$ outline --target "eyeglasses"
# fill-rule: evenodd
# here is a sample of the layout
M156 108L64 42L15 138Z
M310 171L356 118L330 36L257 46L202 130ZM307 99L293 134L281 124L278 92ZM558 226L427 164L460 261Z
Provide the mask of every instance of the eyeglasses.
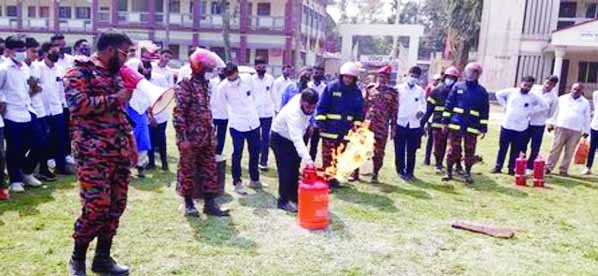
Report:
M127 51L123 51L123 50L117 48L117 51L120 52L118 53L123 55L126 56L128 55L128 52Z

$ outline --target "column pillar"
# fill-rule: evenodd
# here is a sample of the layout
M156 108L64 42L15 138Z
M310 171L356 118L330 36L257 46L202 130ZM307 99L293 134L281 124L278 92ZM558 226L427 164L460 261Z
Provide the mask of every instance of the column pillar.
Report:
M99 3L98 1L100 0L92 0L91 9L91 23L93 35L94 35L97 33L98 17Z
M292 64L292 58L293 36L294 32L293 31L294 26L293 25L294 17L292 0L287 0L285 4L285 21L284 32L286 37L285 42L285 47L283 53L283 65Z
M556 48L555 49L555 59L553 71L553 75L557 75L560 79L562 75L562 70L563 60L566 52L566 48L564 47L558 47Z
M118 13L119 1L117 0L112 0L111 11L111 23L112 27L117 27L118 25Z
M199 33L198 33L200 28L201 14L203 11L199 10L201 9L201 1L199 0L193 0L193 8L192 12L193 16L193 30L192 45L195 46L199 46Z
M248 25L250 24L248 6L248 0L240 0L240 39L239 52L237 58L239 64L246 64L247 57L246 54L248 46L247 39L247 34L249 27Z
M156 0L148 0L149 24L149 32L148 36L149 40L153 41L155 40L156 20Z
M23 28L23 2L21 1L17 1L16 5L17 13L17 28L18 30L22 30Z
M52 21L47 23L50 25L48 26L50 30L54 31L56 33L60 32L59 10L60 4L58 0L53 0L51 1L50 2L50 9L51 17Z

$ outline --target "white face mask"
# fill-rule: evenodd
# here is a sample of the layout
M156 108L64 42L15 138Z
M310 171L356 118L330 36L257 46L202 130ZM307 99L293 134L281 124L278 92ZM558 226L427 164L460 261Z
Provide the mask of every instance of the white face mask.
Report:
M20 63L24 61L26 57L26 53L24 52L16 52L14 58L14 60Z
M419 79L410 76L410 77L407 78L407 83L409 86L413 86L417 84L418 84L419 80Z
M447 86L452 86L455 82L455 80L448 78L447 77L444 81L444 84Z

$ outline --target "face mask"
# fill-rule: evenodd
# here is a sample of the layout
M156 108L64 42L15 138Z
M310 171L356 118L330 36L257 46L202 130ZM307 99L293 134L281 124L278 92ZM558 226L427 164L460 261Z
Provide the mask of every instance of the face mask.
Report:
M85 56L89 56L90 54L90 49L86 47L84 48L80 48L79 52L81 52L79 53Z
M530 90L531 89L523 89L522 87L521 92L523 94L528 94Z
M288 78L290 75L290 73L286 72L283 71L283 77Z
M309 76L303 75L302 77L301 75L300 81L304 83L305 83L309 82L310 78Z
M256 70L256 73L261 77L265 75L266 71L267 70Z
M50 53L48 54L48 58L51 62L55 62L54 63L58 61L59 57L58 53Z
M409 78L408 76L407 83L409 86L413 86L417 84L418 83L418 79L410 76Z
M455 80L448 78L447 77L444 81L444 84L447 86L452 86L455 82Z
M218 74L218 77L221 79L219 80L224 80L226 78L225 74Z
M108 62L108 70L112 75L116 75L119 71L121 66L118 56L118 54L115 54Z
M20 63L24 61L26 57L26 53L24 52L16 52L15 55L14 60Z
M324 76L318 75L319 76L314 76L313 78L315 82L320 82L324 80Z

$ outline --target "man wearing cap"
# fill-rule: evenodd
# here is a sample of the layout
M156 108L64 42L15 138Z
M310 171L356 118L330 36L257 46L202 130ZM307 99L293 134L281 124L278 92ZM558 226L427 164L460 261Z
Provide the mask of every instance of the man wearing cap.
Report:
M212 70L217 66L221 67L225 64L216 54L204 49L197 49L189 58L192 71L191 79L186 77L175 86L175 94L176 104L173 114L173 123L176 131L177 145L179 149L180 157L177 176L177 193L184 198L186 216L198 216L199 213L195 206L193 198L201 193L205 200L204 213L213 216L228 216L228 212L221 210L215 201L218 191L215 152L216 148L210 103L210 97L208 93L208 81L205 77L205 73Z
M426 113L422 119L422 124L427 123L431 117L431 127L434 144L435 169L436 173L442 173L443 163L447 145L447 132L443 130L442 115L445 110L445 104L447 96L460 76L460 71L455 67L453 66L446 69L443 76L444 80L437 88L433 89L427 99L427 106Z
M370 128L374 133L375 142L374 147L372 183L377 183L379 171L382 168L389 131L394 135L396 131L396 124L398 105L398 92L392 87L388 85L390 76L392 72L392 67L388 65L381 68L377 71L377 82L368 86L365 101L365 119L370 121Z
M471 170L476 160L475 154L478 135L483 140L487 131L488 120L489 116L489 103L488 94L485 88L478 83L478 81L482 73L482 66L476 62L472 62L467 65L465 69L465 81L454 85L446 100L442 123L445 125L443 129L448 132L448 138L449 144L447 160L447 173L441 180L446 181L452 180L453 166L461 161L463 147L465 152L464 157L465 169L465 173L464 177L467 184L473 184L473 179L471 175Z
M317 108L316 120L320 131L320 136L322 139L323 168L330 167L332 163L333 151L338 149L339 146L346 143L344 137L353 126L360 125L364 117L364 101L362 93L358 88L357 83L359 76L359 69L355 63L351 62L347 62L340 67L340 79L326 86ZM335 178L328 182L334 188L340 187L340 184Z

